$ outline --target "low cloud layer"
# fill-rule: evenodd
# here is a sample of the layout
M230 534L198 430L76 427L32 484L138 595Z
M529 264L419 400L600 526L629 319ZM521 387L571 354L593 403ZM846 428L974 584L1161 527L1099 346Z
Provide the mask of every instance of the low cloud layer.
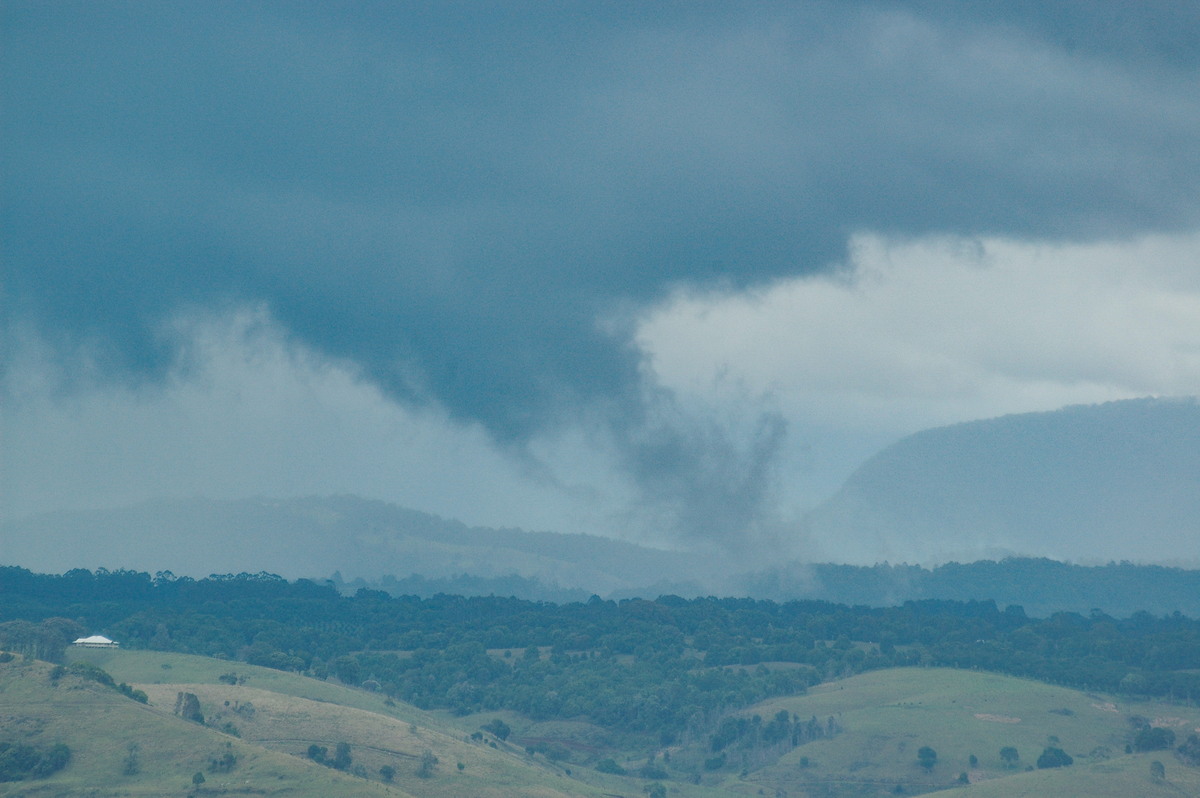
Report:
M86 349L63 361L26 333L6 375L2 432L7 454L3 461L4 516L15 517L54 510L120 506L162 496L228 498L352 493L381 498L472 523L597 531L597 516L605 509L604 497L588 492L587 501L572 497L573 488L502 450L479 424L455 422L433 404L416 407L398 404L368 380L354 364L326 359L288 336L264 309L251 309L180 318L160 332L161 342L173 355L163 379L134 387L93 374Z

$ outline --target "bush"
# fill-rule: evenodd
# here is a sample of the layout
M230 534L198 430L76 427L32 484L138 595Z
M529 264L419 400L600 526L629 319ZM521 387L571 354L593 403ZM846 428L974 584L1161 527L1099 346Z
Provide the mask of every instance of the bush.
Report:
M435 766L438 764L438 758L433 754L431 750L427 749L421 754L420 764L415 774L420 778L429 778L433 775Z
M334 760L330 763L332 767L338 770L347 770L352 763L351 748L347 742L339 742L336 747Z
M1139 730L1135 735L1133 745L1136 751L1141 752L1163 750L1173 747L1175 740L1175 732L1165 728L1148 726Z
M1193 766L1200 766L1200 735L1195 734L1191 734L1187 739L1177 750L1178 756L1186 763Z
M1073 758L1062 749L1057 747L1050 746L1045 748L1042 754L1038 757L1037 764L1037 768L1042 769L1062 767L1073 765Z
M134 688L130 685L123 682L118 685L117 689L124 695L140 703L148 704L148 697L145 692Z
M511 733L511 729L505 722L498 718L496 718L480 727L485 731L489 732L497 738L503 741L507 739Z
M639 774L642 778L656 780L663 780L670 777L666 770L656 763L649 762L639 770Z
M106 686L116 688L115 682L111 675L96 665L86 662L78 662L67 666L66 671L87 680L93 681Z
M33 746L17 743L0 742L0 782L4 782L45 778L65 768L72 756L69 747L62 743L58 743L45 750Z

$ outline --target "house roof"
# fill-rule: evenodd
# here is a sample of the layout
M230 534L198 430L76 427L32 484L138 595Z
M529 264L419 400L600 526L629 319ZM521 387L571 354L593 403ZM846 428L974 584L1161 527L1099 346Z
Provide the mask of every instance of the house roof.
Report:
M110 644L115 642L108 638L100 635L95 635L84 638L75 639L74 644Z

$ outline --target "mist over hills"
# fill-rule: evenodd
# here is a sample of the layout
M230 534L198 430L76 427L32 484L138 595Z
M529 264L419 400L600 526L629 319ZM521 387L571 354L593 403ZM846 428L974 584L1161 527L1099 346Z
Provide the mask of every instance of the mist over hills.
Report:
M918 432L884 449L857 470L836 495L805 519L806 534L826 547L831 560L849 563L966 561L1015 555L1097 563L1125 560L1200 566L1200 406L1195 398L1134 400L1001 417Z
M876 606L923 599L977 599L1024 605L1032 614L1100 609L1110 613L1200 611L1200 572L1161 565L1200 566L1200 406L1195 399L1147 399L1012 416L928 430L896 442L863 465L834 497L803 521L804 539L823 541L824 564L781 555L769 563L708 553L661 550L597 536L476 527L379 501L350 496L224 501L201 499L155 501L121 509L57 513L0 524L0 563L51 573L81 567L173 572L187 576L265 571L291 578L332 578L344 593L364 587L400 594L508 595L559 602L601 597L743 595L780 600L811 598ZM902 563L944 563L935 569Z
M662 592L686 588L670 581L682 574L703 582L715 567L696 555L659 550L598 536L476 527L383 502L350 496L331 497L275 500L259 498L229 501L198 499L155 501L121 509L51 514L0 524L0 562L51 572L78 567L160 571L196 577L212 574L266 571L288 577L326 577L338 571L349 579L378 580L385 576L419 575L439 581L464 574L490 579L516 576L548 586L574 587L605 594L624 588L660 585Z

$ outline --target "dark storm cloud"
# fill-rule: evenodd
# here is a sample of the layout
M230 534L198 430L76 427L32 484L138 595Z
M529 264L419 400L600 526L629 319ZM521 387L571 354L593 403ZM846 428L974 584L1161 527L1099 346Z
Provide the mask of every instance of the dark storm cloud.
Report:
M1190 227L1200 219L1196 12L1191 3L965 4L961 3L651 4L198 4L10 2L3 9L5 302L55 336L98 341L128 373L153 373L170 359L153 330L180 308L265 301L288 330L322 352L355 361L397 397L438 400L460 419L480 420L499 438L519 442L559 411L601 398L629 411L642 397L634 351L599 320L652 301L678 283L724 281L737 286L825 268L841 255L848 233L864 229L902 235L937 231L1075 239ZM678 457L631 454L644 483L706 482L680 466L714 439L681 423L671 434Z

